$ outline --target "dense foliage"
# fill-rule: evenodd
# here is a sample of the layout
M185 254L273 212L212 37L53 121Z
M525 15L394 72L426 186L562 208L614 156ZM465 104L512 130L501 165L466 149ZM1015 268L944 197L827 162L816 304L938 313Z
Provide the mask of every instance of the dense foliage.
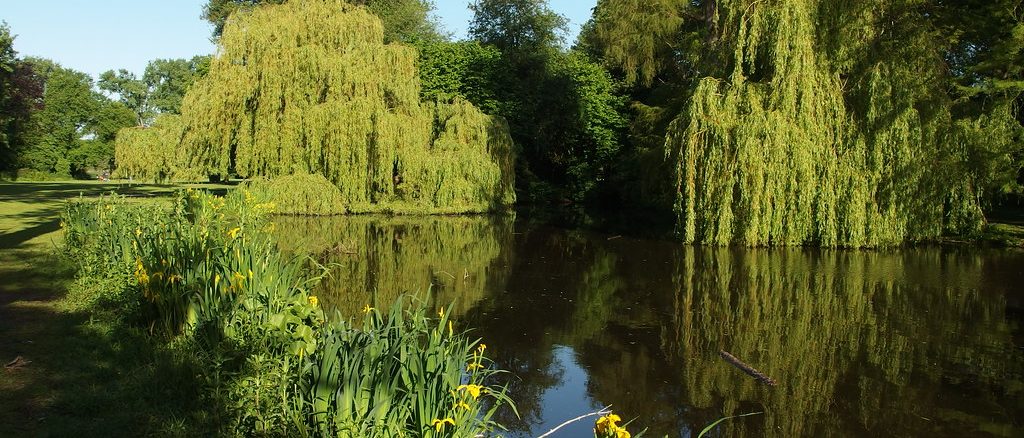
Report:
M286 215L320 216L337 215L346 213L344 199L338 187L319 174L295 174L272 179L256 178L246 181L242 187L255 199L275 206L275 212Z
M135 124L135 118L129 108L118 102L114 102L95 91L93 81L88 75L64 67L52 61L38 58L18 58L13 46L14 39L6 25L0 27L0 127L0 170L28 169L33 172L20 172L26 174L71 176L82 175L88 170L108 170L112 164L114 139L119 129Z
M21 144L16 158L15 166L67 176L84 173L88 169L109 169L111 165L114 139L118 130L133 124L134 118L130 110L120 103L111 101L95 91L92 80L88 75L64 67L49 60L30 58L22 61L25 65L26 82L35 82L41 92L37 105L31 106L27 118L27 122L17 134Z
M462 95L476 104L509 120L512 135L520 150L519 183L522 196L527 202L582 201L593 199L610 186L612 170L618 158L627 121L624 112L626 102L618 82L604 69L581 52L566 51L561 47L566 19L555 13L541 0L484 0L471 5L474 16L469 29L471 38L486 48L500 53L499 63L468 63L475 68L463 83L471 87ZM433 84L425 74L424 84Z
M383 21L385 42L403 41L410 42L441 39L442 35L438 25L432 15L434 6L431 0L347 0L349 4L366 6ZM215 37L221 36L229 17L234 13L250 11L261 5L280 5L289 0L209 0L203 10L203 18L213 24Z
M109 93L134 112L137 118L137 126L149 126L159 114L176 114L180 112L181 102L189 86L195 81L205 75L209 67L211 56L195 56L191 60L181 59L158 59L149 62L141 79L137 78L134 73L121 69L117 71L110 70L101 74L97 86L102 90Z
M19 163L19 156L25 145L24 133L31 122L31 114L40 105L42 89L34 78L31 68L24 62L18 58L13 46L15 39L6 23L0 22L0 170L12 169Z
M1005 107L974 119L955 111L944 47L927 12L932 5L918 1L885 2L866 0L841 5L815 0L764 3L749 1L665 1L605 0L598 4L595 31L603 54L623 71L627 79L672 92L677 103L652 123L672 120L663 130L665 147L676 167L676 209L684 241L696 243L763 245L770 244L818 244L826 246L873 246L973 232L983 220L979 206L993 176L980 173L994 162L986 153L1005 154L1014 147L1019 148L1019 127Z
M514 200L513 150L504 121L487 116L464 100L421 104L416 65L418 54L414 48L384 43L382 22L366 9L339 1L297 0L282 5L262 7L228 21L208 75L194 84L182 104L183 146L190 161L189 166L209 174L277 177L298 173L323 175L340 189L349 211L386 211L405 210L451 212L488 211L510 205Z
M173 177L187 179L199 178L206 176L192 173L182 163L188 162L183 152L178 146L183 134L183 126L178 115L168 114L160 116L150 127L134 126L120 130L116 138L114 159L117 165L113 176L117 178L125 178L134 180L164 182L169 180Z
M332 316L308 290L312 280L301 258L283 255L269 236L271 225L266 215L274 206L256 202L242 189L223 199L198 192L181 193L171 206L131 203L118 197L69 203L63 217L67 251L79 264L81 278L112 286L101 298L122 307L126 323L148 327L155 341L164 340L196 358L207 397L211 398L211 415L221 419L222 433L249 435L378 437L404 436L457 437L490 433L501 426L490 420L496 409L509 403L502 388L489 386L498 372L484 354L486 346L457 331L444 309L437 318L426 317L426 307L401 298L387 309L376 310L367 303L358 318L347 320Z

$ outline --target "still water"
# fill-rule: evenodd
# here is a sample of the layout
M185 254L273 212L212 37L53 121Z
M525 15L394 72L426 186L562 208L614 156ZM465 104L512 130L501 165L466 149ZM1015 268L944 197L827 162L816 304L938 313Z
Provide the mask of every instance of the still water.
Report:
M663 239L646 239L551 226L507 216L497 217L361 217L278 220L284 247L309 253L333 267L319 294L324 303L352 316L368 303L384 304L404 292L425 292L436 306L452 303L458 320L484 340L498 365L514 374L510 387L521 418L507 413L497 420L510 427L510 437L534 437L573 417L610 405L625 419L635 419L630 431L648 430L647 436L694 437L705 426L724 416L756 412L764 413L730 421L717 428L717 436L871 436L1024 436L1024 252L943 247L877 251L694 248ZM774 387L760 383L719 357L724 349L778 382ZM555 437L591 437L592 419L561 430Z

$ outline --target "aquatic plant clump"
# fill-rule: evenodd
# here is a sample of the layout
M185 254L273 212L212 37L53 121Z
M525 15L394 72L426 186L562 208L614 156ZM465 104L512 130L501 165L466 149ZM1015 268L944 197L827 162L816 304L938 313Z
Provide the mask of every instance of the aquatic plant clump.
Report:
M233 15L227 24L208 75L194 84L184 99L182 110L183 134L181 145L190 157L189 165L210 174L275 177L297 174L320 174L339 188L348 211L396 210L460 212L496 210L514 203L513 149L505 121L485 115L467 102L457 101L451 104L421 104L416 62L419 56L414 48L384 42L382 22L366 9L337 0L294 0L282 5L268 6Z

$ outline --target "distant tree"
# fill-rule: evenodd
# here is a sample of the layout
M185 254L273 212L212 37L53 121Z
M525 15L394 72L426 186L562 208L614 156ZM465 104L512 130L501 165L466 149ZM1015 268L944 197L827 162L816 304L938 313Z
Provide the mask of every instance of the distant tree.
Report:
M72 167L69 152L78 147L79 140L87 134L86 129L99 107L91 78L87 74L62 67L58 64L45 59L31 58L26 60L38 76L43 79L44 87L42 108L33 115L33 122L30 131L26 133L26 146L22 153L21 164L33 169L67 175L71 175Z
M19 78L20 88L29 96L35 94L39 97L32 98L27 118L19 135L20 146L17 152L16 166L65 175L81 174L86 168L100 168L109 167L113 154L112 144L117 131L122 128L136 124L136 114L121 103L112 101L96 91L92 80L87 74L63 67L49 59L27 58L22 63Z
M435 8L434 2L430 0L351 0L349 3L366 6L383 21L385 32L385 42L399 41L409 43L423 40L428 41L437 41L443 39L439 24L432 14Z
M501 52L492 46L485 46L475 41L450 42L446 41L435 41L416 44L419 51L419 70L422 98L427 101L435 100L445 102L450 101L455 98L465 98L488 114L501 114L503 111L501 107L502 103L495 94L496 78L504 67Z
M620 85L597 63L578 52L566 52L563 48L566 19L550 9L545 0L480 0L469 5L474 14L470 27L470 36L479 44L501 54L498 63L476 65L487 70L477 72L476 77L487 78L490 88L486 93L464 94L471 101L508 119L515 140L521 151L518 182L524 200L536 202L559 200L583 201L591 199L606 187L614 164L619 156L626 125L625 110L626 100L620 92Z
M16 52L13 47L14 38L11 34L6 22L0 22L0 157L9 157L12 151L10 130L9 126L12 122L12 117L8 113L7 107L14 98L13 78L17 63ZM6 163L9 158L0 158L0 164Z
M546 0L478 0L468 6L473 13L469 28L470 37L486 45L492 45L506 54L530 54L541 53L563 45L568 20L549 8Z
M97 85L100 89L116 95L119 101L135 113L137 126L145 126L153 119L154 113L150 100L150 88L144 80L136 78L135 74L124 69L116 71L109 70L101 74Z
M149 91L148 102L153 109L163 114L176 114L180 113L181 102L187 90L192 83L206 74L209 69L211 56L195 56L191 60L181 59L158 59L149 62L142 79Z
M18 130L17 123L18 116L15 107L19 106L17 95L18 90L15 85L15 78L18 67L17 54L13 47L14 38L5 22L0 22L0 169L9 169L13 167L16 159Z

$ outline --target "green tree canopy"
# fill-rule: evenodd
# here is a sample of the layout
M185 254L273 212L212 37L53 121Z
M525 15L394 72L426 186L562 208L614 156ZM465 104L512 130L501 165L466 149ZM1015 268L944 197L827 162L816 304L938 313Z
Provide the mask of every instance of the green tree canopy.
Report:
M432 15L434 4L429 0L349 0L349 4L366 6L383 21L386 42L398 41L411 42L421 40L436 40L441 38L441 33L438 24ZM284 3L288 0L209 0L204 7L203 18L210 22L214 25L214 36L218 37L222 34L226 21L231 14L237 11L249 11L260 5L278 5Z
M797 0L767 3L749 0L688 1L680 0L601 0L595 12L596 33L605 59L622 70L628 79L657 88L663 82L675 99L662 100L661 120L673 120L663 129L665 147L676 167L676 190L676 208L682 235L687 242L721 244L818 244L828 246L876 246L975 230L983 220L979 206L986 184L976 173L981 153L976 146L987 127L1005 126L1005 118L959 122L950 94L951 77L943 55L947 51L933 20L936 2L863 0L837 3L820 0Z
M136 114L136 122L138 126L144 126L153 118L154 112L149 101L150 90L145 81L136 78L135 74L124 69L116 71L109 70L101 74L97 85L102 90L115 94L123 104Z
M149 89L148 97L149 103L153 109L165 114L176 114L180 113L181 102L191 84L208 72L211 56L196 56L189 60L183 59L157 59L149 62L142 79Z
M27 119L19 135L21 144L17 158L17 166L66 175L83 173L87 168L107 168L113 156L112 144L116 131L136 123L136 115L123 104L109 100L94 89L92 80L87 74L66 68L50 60L35 58L29 58L22 61L25 67L23 83L30 84L21 88L35 88L39 90L38 103L32 103Z
M551 10L547 5L547 0L477 0L469 5L473 15L469 28L470 37L482 43L494 46L504 53L509 54L519 53L523 54L543 52L559 46L563 43L566 31L567 19Z
M506 206L514 201L511 141L503 121L490 118L465 101L421 104L416 64L418 53L412 47L383 43L383 23L365 8L334 0L294 0L282 5L262 7L228 20L207 76L195 82L182 102L181 144L190 160L188 167L211 174L274 177L302 173L321 174L339 187L350 211L484 211Z
M497 63L470 63L474 85L464 97L508 119L522 158L519 173L520 190L528 196L527 201L539 202L591 200L608 187L615 162L619 157L626 123L625 104L620 84L599 65L581 53L565 51L562 46L567 20L550 9L545 0L481 0L470 5L474 15L469 32L477 44L501 54ZM477 78L486 78L486 92L478 92ZM436 65L437 61L425 60L425 65Z

